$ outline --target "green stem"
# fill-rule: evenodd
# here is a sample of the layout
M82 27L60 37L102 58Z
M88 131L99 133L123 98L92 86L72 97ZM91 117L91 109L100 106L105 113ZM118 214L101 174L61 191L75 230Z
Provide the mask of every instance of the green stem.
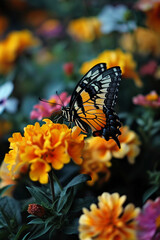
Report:
M54 202L55 196L54 189L53 176L53 171L52 169L49 173L50 184L52 196L53 203Z

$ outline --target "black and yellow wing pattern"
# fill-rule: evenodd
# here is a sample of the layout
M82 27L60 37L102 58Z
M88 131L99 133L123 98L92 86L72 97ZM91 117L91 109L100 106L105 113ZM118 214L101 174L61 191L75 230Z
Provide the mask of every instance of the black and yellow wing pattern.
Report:
M65 115L69 121L73 121L78 126L86 133L90 127L94 136L100 136L108 140L111 138L113 138L120 148L120 145L117 137L121 134L119 130L121 125L119 119L117 115L113 109L116 103L117 95L118 91L119 83L121 79L121 71L120 67L114 67L107 69L105 63L99 63L89 70L79 82L76 87L72 94L68 110L68 114Z

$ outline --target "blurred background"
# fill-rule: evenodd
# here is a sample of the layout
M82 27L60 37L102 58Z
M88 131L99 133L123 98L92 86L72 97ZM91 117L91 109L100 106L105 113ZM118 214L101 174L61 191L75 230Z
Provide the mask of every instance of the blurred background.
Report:
M113 172L113 184L107 185L108 189L115 188L122 192L128 190L129 199L140 205L142 197L138 197L141 191L145 192L148 186L145 181L147 177L146 171L142 174L145 158L152 159L155 163L148 161L145 169L158 169L159 165L157 162L160 156L159 147L160 140L159 131L159 123L153 125L153 123L159 120L159 105L153 110L152 106L146 108L138 101L138 105L133 103L133 98L139 94L145 96L152 91L156 91L153 98L158 99L160 88L160 68L159 64L160 56L160 1L134 1L124 0L125 1L94 0L0 0L0 102L1 106L0 125L0 156L2 161L9 148L8 138L14 133L18 131L23 132L23 128L28 124L33 124L35 121L43 119L40 115L34 115L32 112L36 104L40 104L39 97L48 100L52 98L56 91L60 94L65 91L70 95L77 83L86 72L98 62L106 62L109 68L117 65L121 67L123 75L119 91L116 109L123 125L127 125L136 132L140 137L141 143L141 155L138 156L134 165L130 165L124 160L121 161L120 167ZM121 178L121 186L116 186L117 181L116 178ZM132 193L129 188L129 186L132 186ZM139 190L137 190L137 184L139 184Z

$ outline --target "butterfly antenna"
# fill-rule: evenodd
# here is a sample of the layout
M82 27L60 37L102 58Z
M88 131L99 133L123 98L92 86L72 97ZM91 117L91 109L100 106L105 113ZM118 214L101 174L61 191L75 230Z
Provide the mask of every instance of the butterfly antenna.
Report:
M64 105L57 91L56 90L56 94L62 104L63 108L64 106Z
M51 104L60 105L62 108L63 105L57 103L53 103L47 100L43 99L39 97L39 100L43 102L45 102Z

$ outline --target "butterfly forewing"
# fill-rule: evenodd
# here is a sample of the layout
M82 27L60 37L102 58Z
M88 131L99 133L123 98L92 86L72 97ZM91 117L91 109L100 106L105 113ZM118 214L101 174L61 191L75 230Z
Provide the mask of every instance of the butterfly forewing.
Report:
M89 83L97 78L101 73L106 71L106 65L105 63L101 63L96 65L92 68L84 75L75 88L75 89L72 94L69 106L70 106L71 110L74 106L76 100L77 102L77 103L79 106L81 102L81 98L80 96L82 91L86 88Z

